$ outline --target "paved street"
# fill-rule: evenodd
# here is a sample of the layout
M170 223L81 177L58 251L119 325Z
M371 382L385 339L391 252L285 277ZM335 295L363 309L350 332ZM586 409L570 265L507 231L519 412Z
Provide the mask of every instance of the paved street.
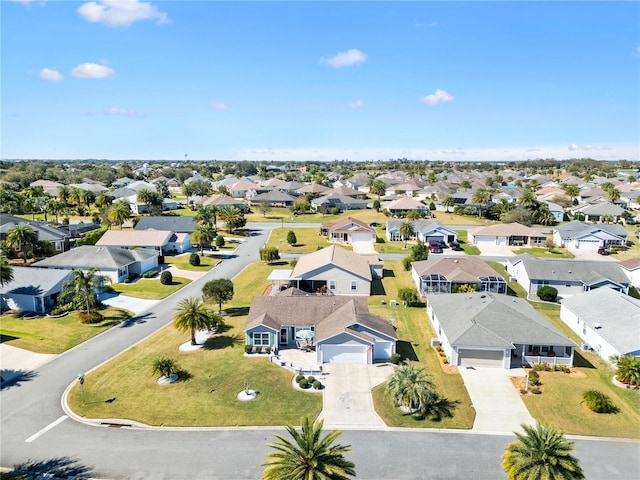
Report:
M76 379L77 373L89 371L170 322L174 306L182 298L199 295L204 282L214 278L231 278L248 264L258 260L258 248L264 244L268 231L248 238L238 249L236 255L166 300L130 320L60 355L32 372L28 372L15 384L3 386L0 396L2 405L0 423L0 465L6 468L24 462L42 465L41 471L82 479L92 477L114 479L254 479L260 477L268 443L274 440L273 432L282 432L282 428L182 429L161 428L146 430L89 426L66 417L60 403L65 388ZM388 429L384 431L345 430L339 442L352 445L353 451L347 456L355 462L359 479L488 479L505 478L500 466L500 457L507 443L514 438L509 435L483 435L474 433L415 429L400 430ZM601 439L577 439L577 454L589 479L610 478L628 480L640 478L640 443Z

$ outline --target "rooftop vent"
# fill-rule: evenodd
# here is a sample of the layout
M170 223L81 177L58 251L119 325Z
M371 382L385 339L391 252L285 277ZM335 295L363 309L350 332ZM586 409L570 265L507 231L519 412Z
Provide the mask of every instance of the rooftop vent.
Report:
M598 329L602 328L601 324L600 324L596 322L596 323L593 324L594 329Z

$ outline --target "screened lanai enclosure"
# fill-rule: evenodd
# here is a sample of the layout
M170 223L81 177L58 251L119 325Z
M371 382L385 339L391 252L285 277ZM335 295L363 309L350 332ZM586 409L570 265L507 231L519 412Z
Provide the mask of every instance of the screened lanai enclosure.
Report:
M460 286L465 285L474 285L476 291L484 291L503 294L507 294L507 284L503 277L495 276L490 276L480 277L477 282L463 281L452 282L446 276L439 274L428 274L430 275L421 276L422 296L433 294L441 294L458 293Z

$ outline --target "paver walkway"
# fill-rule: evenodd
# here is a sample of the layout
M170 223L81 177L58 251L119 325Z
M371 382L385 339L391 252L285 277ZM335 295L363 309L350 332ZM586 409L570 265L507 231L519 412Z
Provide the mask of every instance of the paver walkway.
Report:
M517 431L522 431L520 424L535 424L535 420L529 413L519 393L511 382L509 376L525 376L524 370L520 369L505 370L501 368L481 367L466 367L462 366L458 368L471 399L476 415L472 430L484 432L498 432L505 433Z
M322 378L326 388L323 394L323 409L319 417L323 419L326 427L335 428L360 428L364 429L371 428L380 429L386 426L374 410L371 392L372 388L381 383L393 372L393 367L388 364L324 364L323 369L325 373Z

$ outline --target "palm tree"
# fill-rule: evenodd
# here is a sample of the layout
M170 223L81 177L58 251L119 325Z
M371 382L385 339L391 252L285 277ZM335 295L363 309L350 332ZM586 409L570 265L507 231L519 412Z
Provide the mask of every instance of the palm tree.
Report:
M537 199L533 191L527 188L525 188L522 193L517 202L524 207L529 208L535 206Z
M443 206L447 207L447 211L449 211L449 208L455 206L455 201L452 195L448 195L446 196L445 196L441 203Z
M190 297L180 301L177 306L173 322L174 327L181 331L190 331L191 335L191 345L196 345L196 340L195 336L196 330L202 330L209 329L212 325L213 314L206 306L200 298L194 297Z
M98 300L96 291L102 284L102 278L97 274L98 270L94 267L85 272L81 270L73 270L72 275L69 279L64 282L61 292L62 299L70 299L75 303L79 305L84 304L87 314L91 314L91 309L98 305Z
M155 191L147 188L145 188L138 191L136 198L139 202L145 203L146 207L147 213L150 213L150 206L155 205L162 205L162 199L159 194Z
M219 209L219 216L221 220L225 222L227 227L228 232L231 233L242 217L242 213L238 207L232 206L226 206Z
M570 197L572 203L578 195L579 195L580 191L578 186L573 184L566 184L562 187L566 195Z
M0 286L4 286L12 281L14 277L13 273L13 269L9 263L7 258L3 256L0 259Z
M28 225L25 224L21 225L16 225L10 228L7 233L6 242L9 247L17 247L22 251L23 257L23 262L27 263L27 255L29 248L33 248L37 243L38 239L38 234Z
M70 189L67 185L63 185L58 187L58 193L57 197L64 203L68 203L70 196Z
M152 372L155 374L168 379L172 377L173 374L177 372L179 368L178 364L176 360L168 357L161 356L154 359L152 366Z
M472 185L469 180L463 180L460 184L460 188L463 188L461 189L466 190L472 188Z
M114 199L112 196L106 193L100 193L95 200L95 204L99 209L103 209L108 207L113 203Z
M481 207L486 206L491 200L491 194L487 189L483 188L478 188L474 193L472 197L472 202L480 204ZM482 215L483 209L481 208L477 210L479 218Z
M524 434L516 432L515 434L518 440L507 445L506 450L502 457L502 467L507 473L508 478L512 480L526 480L530 479L543 480L577 480L585 478L581 467L577 459L571 455L575 443L568 440L551 426L542 425L538 423L537 426L523 425Z
M617 188L613 187L613 188L607 190L607 196L610 201L615 202L615 201L620 199L621 194L619 190Z
M131 212L129 203L126 199L122 199L113 203L109 209L108 218L110 221L114 222L120 226L120 229L122 229L123 223L131 217Z
M350 445L335 444L336 439L341 435L340 431L333 430L322 437L323 420L318 420L312 423L308 417L302 420L301 432L289 425L286 429L293 441L279 434L274 435L279 441L267 445L277 451L267 453L268 460L261 464L266 467L262 480L341 480L356 476L354 464L344 458L344 454L350 451Z
M217 219L219 211L219 207L215 205L211 205L207 206L200 206L198 209L196 219L197 217L198 222L202 222L203 224L211 226L217 230Z
M378 179L370 179L368 183L369 189L369 193L373 194L377 196L378 201L380 201L381 196L386 194L386 184L382 180Z
M407 240L416 233L412 222L409 221L405 221L400 224L399 229L399 233L404 241L404 248L407 249Z
M66 208L66 205L63 201L59 200L51 200L47 205L47 210L51 213L55 215L56 223L58 223L59 215L64 212Z
M613 358L616 365L616 378L621 382L632 385L640 385L640 359L631 355L626 355Z
M204 255L204 244L210 244L216 239L217 233L212 226L206 225L201 224L196 226L191 236L193 243L199 244L200 248L200 255Z
M387 391L392 397L396 405L418 412L423 413L430 402L430 398L435 392L435 386L423 369L415 367L407 361L397 367L389 379L386 387Z
M89 209L91 205L96 199L95 193L93 191L89 190L82 190L81 197L82 201L84 202L88 209Z

